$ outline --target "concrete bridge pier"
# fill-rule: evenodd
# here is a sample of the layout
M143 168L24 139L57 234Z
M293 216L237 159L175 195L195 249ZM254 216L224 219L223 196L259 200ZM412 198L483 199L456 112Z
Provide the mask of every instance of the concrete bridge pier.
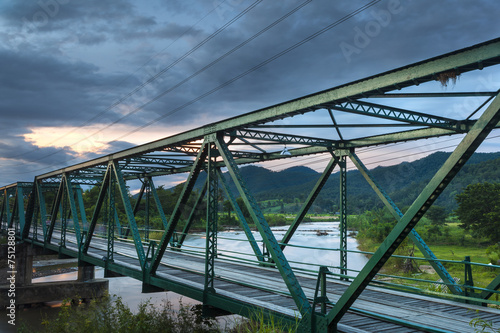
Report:
M0 307L5 307L14 305L16 307L54 301L59 301L70 299L76 302L80 300L87 301L93 298L98 298L104 296L108 289L108 280L104 279L95 279L95 273L94 266L84 263L79 263L77 280L71 281L65 281L34 283L32 282L33 272L33 257L38 255L45 254L42 248L32 247L30 243L16 242L14 246L8 243L0 246Z

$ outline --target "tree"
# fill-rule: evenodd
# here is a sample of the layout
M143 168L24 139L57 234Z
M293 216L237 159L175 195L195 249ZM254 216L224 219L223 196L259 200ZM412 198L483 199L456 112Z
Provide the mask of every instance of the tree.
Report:
M462 224L460 226L467 230L471 230L473 235L485 237L494 242L500 241L500 183L480 183L468 185L464 191L455 197L459 207L455 212Z
M447 215L446 210L444 207L440 206L433 206L429 208L430 209L426 212L426 216L434 225L443 224L448 214Z

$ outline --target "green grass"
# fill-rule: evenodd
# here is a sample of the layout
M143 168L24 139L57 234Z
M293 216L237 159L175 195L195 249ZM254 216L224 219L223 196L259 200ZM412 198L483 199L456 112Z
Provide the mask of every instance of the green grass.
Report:
M118 297L106 296L99 300L93 300L90 304L72 305L70 301L64 301L56 318L50 320L46 318L41 323L42 328L38 330L32 327L32 323L22 322L17 332L26 333L38 332L47 333L137 333L160 332L165 333L212 333L225 332L229 333L272 332L296 332L299 324L297 321L291 328L275 318L266 316L262 313L257 312L249 319L238 320L226 323L223 328L215 318L204 317L202 305L184 305L181 300L177 311L170 302L165 301L162 307L155 306L149 301L139 304L137 311L133 311Z

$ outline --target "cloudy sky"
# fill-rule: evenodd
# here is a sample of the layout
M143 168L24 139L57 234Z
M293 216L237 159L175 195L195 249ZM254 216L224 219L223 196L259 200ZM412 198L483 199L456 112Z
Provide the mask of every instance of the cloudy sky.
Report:
M498 1L382 0L369 7L370 1L294 0L283 1L261 0L216 0L212 1L162 0L139 1L123 0L45 0L35 1L3 0L0 4L0 116L0 186L17 181L30 181L37 175L91 158L171 135L175 133L318 91L498 37L500 26ZM498 77L489 78L496 86L482 90L497 90L500 86Z

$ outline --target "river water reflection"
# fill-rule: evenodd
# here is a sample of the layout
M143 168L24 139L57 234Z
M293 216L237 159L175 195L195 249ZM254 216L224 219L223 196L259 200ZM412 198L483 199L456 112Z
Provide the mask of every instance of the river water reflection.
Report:
M340 245L338 222L312 222L302 224L295 233L284 252L293 267L316 269L304 263L312 263L317 265L338 266L340 261L339 252L319 249L338 249ZM135 312L139 303L149 300L153 304L161 306L166 299L176 307L181 299L183 304L197 304L195 300L170 292L165 292L145 294L141 293L142 285L140 281L127 277L109 278L109 294L122 297L123 301ZM218 252L224 256L238 256L233 252L244 253L252 253L250 245L245 241L247 236L241 231L226 231L218 233ZM31 324L40 323L42 318L46 316L50 318L57 315L59 303L53 302L41 307L17 310L16 322L24 321ZM364 255L356 253L348 253L348 268L360 270L368 260ZM77 276L75 272L33 279L33 283L75 280ZM206 244L203 234L189 236L186 240L185 246L199 247L203 248ZM0 310L0 332L16 332L16 328L7 323L6 310ZM282 238L286 231L287 227L273 227L273 232L278 241ZM347 237L348 250L357 250L357 243L354 238ZM103 269L96 268L96 277L103 277ZM262 240L258 232L253 232L256 241ZM315 249L305 249L294 245L313 247ZM318 233L323 234L319 237Z

